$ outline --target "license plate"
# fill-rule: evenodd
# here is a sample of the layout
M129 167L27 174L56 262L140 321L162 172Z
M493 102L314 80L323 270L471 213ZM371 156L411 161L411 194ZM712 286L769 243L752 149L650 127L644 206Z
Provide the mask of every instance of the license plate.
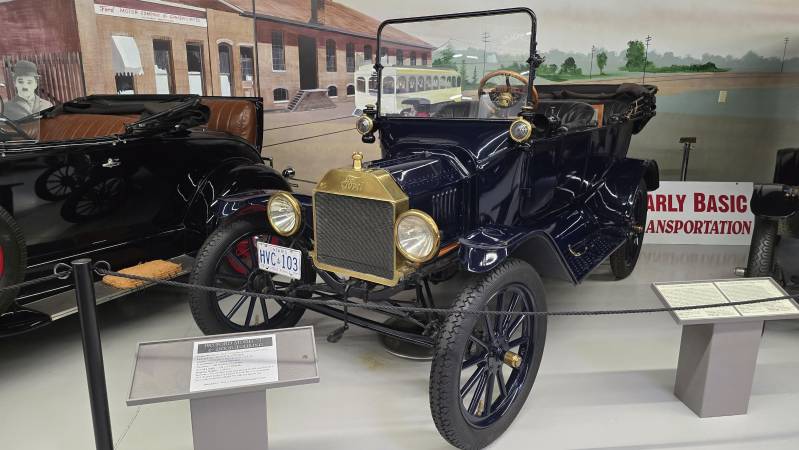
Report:
M258 264L260 269L276 274L287 276L293 279L301 279L302 254L300 250L274 245L263 242L257 242L258 256Z

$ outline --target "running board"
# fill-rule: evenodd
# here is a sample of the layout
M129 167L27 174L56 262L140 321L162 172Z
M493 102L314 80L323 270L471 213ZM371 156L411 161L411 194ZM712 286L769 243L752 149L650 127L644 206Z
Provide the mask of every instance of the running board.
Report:
M25 303L24 308L45 314L53 321L69 316L77 312L77 307L74 288L70 290L26 304ZM94 282L94 287L97 305L143 290L153 285L155 283L146 283L137 287L128 289L119 289L106 284L101 281ZM189 273L192 269L195 259L187 255L183 255L168 260L181 265L181 271L175 277L175 278Z

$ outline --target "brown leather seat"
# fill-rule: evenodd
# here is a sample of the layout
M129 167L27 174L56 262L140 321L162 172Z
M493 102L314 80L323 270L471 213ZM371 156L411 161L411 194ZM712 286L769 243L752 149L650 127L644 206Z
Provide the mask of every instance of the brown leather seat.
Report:
M63 114L50 118L43 118L38 123L38 127L33 123L25 127L31 136L41 141L53 141L76 140L115 135L124 133L126 124L134 123L138 120L138 116L123 116L92 114Z
M217 131L226 132L233 135L241 137L253 145L256 145L257 121L257 111L255 106L251 101L237 99L203 98L201 103L210 109L210 116L206 128L211 131Z

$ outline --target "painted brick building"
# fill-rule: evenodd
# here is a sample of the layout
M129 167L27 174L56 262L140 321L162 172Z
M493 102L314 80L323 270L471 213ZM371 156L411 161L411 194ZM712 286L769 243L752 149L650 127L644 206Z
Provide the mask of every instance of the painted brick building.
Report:
M325 89L332 98L342 100L354 93L353 72L363 63L372 63L377 54L375 34L380 21L330 0L257 0L254 13L250 0L10 0L0 4L0 57L6 70L0 70L0 81L10 78L10 68L17 59L29 59L37 63L43 76L39 89L53 100L60 101L85 93L194 93L208 95L253 96L259 86L255 79L256 71L260 76L260 92L267 108L283 108L300 89ZM398 58L408 65L430 65L432 49L426 42L394 29L385 31L384 57L394 62ZM0 92L5 99L13 95L10 82ZM255 71L256 49L259 70Z

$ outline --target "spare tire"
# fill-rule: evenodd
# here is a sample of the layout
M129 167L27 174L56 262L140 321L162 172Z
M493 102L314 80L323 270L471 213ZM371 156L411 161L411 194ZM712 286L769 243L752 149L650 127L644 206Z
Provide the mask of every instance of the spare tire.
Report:
M12 216L4 209L0 206L0 287L4 287L20 283L24 280L27 254L25 240L22 231ZM14 301L18 292L18 289L11 290L0 292L0 313L7 311Z

